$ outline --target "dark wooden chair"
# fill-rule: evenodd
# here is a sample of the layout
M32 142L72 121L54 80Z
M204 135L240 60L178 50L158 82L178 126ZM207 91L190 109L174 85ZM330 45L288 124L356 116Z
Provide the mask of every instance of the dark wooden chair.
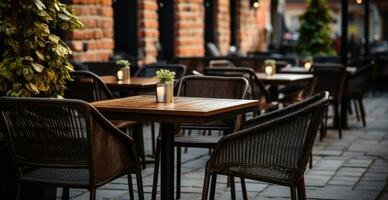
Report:
M136 72L135 77L154 77L156 76L156 72L161 69L166 69L170 71L175 72L174 91L174 93L176 96L179 83L183 76L185 76L187 71L186 66L182 64L149 64L147 65L146 65L141 68ZM153 122L151 124L151 128L152 152L154 155L155 151L155 123Z
M359 69L353 74L349 76L346 82L345 94L344 94L346 99L351 103L351 101L353 101L357 118L358 120L361 113L361 118L363 126L366 127L365 110L363 103L364 93L368 91L372 78L372 74L374 65L369 64ZM349 104L350 107L352 105L350 104Z
M323 117L324 110L328 103L328 93L324 92L298 103L277 111L271 112L250 120L245 123L242 130L223 137L217 144L212 154L207 163L205 173L205 182L203 187L202 200L207 200L210 185L210 199L214 199L217 175L225 175L231 177L231 189L232 199L236 199L235 194L234 177L240 177L242 185L243 199L247 199L245 183L245 179L250 179L267 182L280 185L289 186L291 190L291 198L294 200L297 198L296 191L297 188L299 199L306 199L304 180L304 174L318 129Z
M82 101L91 102L105 100L114 98L114 96L110 90L100 78L99 76L89 71L75 71L70 74L73 80L74 81L67 82L67 89L64 96L66 98L84 100ZM136 142L137 149L142 159L143 168L145 166L144 143L142 128L142 124L135 121L121 120L110 120L114 125L125 132L130 131L129 133L133 136Z
M0 97L1 126L5 127L5 138L17 167L18 179L18 198L24 183L63 187L63 199L69 199L69 188L82 188L90 190L90 200L96 199L96 188L124 175L128 175L128 183L130 194L133 194L131 174L136 175L139 200L143 198L143 191L140 162L136 154L132 138L128 136L117 128L105 118L93 107L89 104L80 100L37 98L24 98Z
M328 91L330 96L330 104L332 104L334 108L334 118L333 122L336 123L333 125L338 127L339 138L342 138L342 129L341 112L347 110L340 108L343 96L343 93L346 75L346 69L343 65L339 64L331 63L326 63L324 64L313 64L312 69L314 75L315 83L313 91L313 94L319 93L324 91ZM326 127L328 115L326 110L324 123L324 127ZM325 135L326 131L322 131L321 138Z
M179 87L179 96L199 97L216 98L239 99L245 98L249 83L245 78L237 77L226 77L204 76L185 76L182 80ZM189 147L194 148L213 148L221 136L201 135L199 136L183 135L182 134L175 137L174 145L177 147L177 155L176 198L180 200L181 158L181 148ZM187 129L191 130L195 129L200 130L212 130L223 131L225 135L231 133L238 129L241 122L241 115L230 119L224 119L202 125L192 124L183 124L182 127L183 130ZM155 161L154 175L152 197L151 199L156 199L159 166L160 146L160 139L158 139Z
M260 100L260 104L258 110L263 110L270 111L274 110L278 108L277 102L271 101L270 95L264 85L258 77L253 69L245 67L218 67L216 68L205 68L204 73L205 75L214 76L238 77L244 77L249 81L248 98Z

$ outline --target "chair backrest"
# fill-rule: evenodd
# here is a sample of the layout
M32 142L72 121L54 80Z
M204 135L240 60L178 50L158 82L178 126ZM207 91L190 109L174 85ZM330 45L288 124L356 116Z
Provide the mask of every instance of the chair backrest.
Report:
M211 170L216 170L220 171L227 170L232 167L259 167L275 169L289 173L298 176L303 174L306 168L312 148L318 129L323 117L324 110L328 103L328 92L323 92L296 104L280 110L268 113L248 121L245 126L241 131L225 136L220 140L208 162L208 166L212 168Z
M186 75L186 66L181 64L148 64L150 65L146 65L139 69L135 75L137 77L152 77L156 76L156 72L161 69L166 69L170 71L175 72L175 79L176 79L178 83L179 81L182 77Z
M253 69L245 67L233 67L235 68L227 67L218 67L216 68L205 68L204 73L205 75L214 76L238 77L243 77L247 79L249 83L250 89L249 87L250 98L253 99L259 99L264 98L265 102L270 102L270 95L268 91L266 89L264 85L258 77Z
M138 165L138 163L133 146L133 140L115 127L108 121L93 107L84 101L67 99L28 98L0 97L0 120L1 126L5 127L5 139L11 150L15 162L19 169L23 169L24 166L37 167L82 168L89 168L90 182L104 179L111 174L121 170L122 163L132 163L133 166ZM129 155L121 160L119 159L120 155ZM22 170L18 171L22 174Z
M210 60L209 62L209 66L210 68L215 67L236 67L231 61L227 60Z
M312 69L314 76L316 83L315 81L315 86L313 90L313 94L319 93L324 91L328 91L330 95L334 99L338 101L340 101L342 97L345 82L346 74L346 68L342 66L344 65L331 63L324 64L320 64L317 63L313 64Z
M199 76L191 75L183 77L180 83L178 93L179 96L200 97L217 98L238 99L242 99L246 97L247 90L249 85L248 81L244 78L236 77L228 77L206 76Z
M70 74L73 80L66 83L67 89L64 96L65 98L78 99L83 100L89 102L98 101L108 99L112 99L113 95L109 89L101 79L95 74L91 72L87 71L75 71Z
M354 74L350 75L346 82L346 86L345 93L348 96L350 96L362 98L364 94L368 89L372 80L372 75L374 68L374 64L368 64L358 69Z

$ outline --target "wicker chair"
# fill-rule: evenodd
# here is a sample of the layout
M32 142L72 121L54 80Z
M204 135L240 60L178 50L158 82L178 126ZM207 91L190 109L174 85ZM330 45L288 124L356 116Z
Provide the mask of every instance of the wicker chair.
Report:
M205 173L205 182L203 187L202 200L208 199L209 184L211 178L210 199L214 199L217 175L223 175L235 177L240 177L242 181L242 190L244 195L244 199L247 199L245 184L245 178L287 186L291 187L291 196L293 200L296 200L296 189L297 187L299 199L306 199L304 183L304 174L318 129L323 117L324 110L328 102L328 93L324 92L289 107L263 115L246 122L243 129L238 132L225 136L219 141L207 163ZM234 182L232 177L231 185L232 199L235 199Z
M357 118L358 120L359 118L359 112L360 110L362 123L364 127L366 126L365 113L364 104L363 106L363 101L362 101L365 93L368 89L371 81L373 69L374 65L369 64L363 67L358 70L353 74L349 76L347 81L346 83L345 94L345 98L351 102L352 100L354 103L355 111Z
M139 199L143 199L143 192L140 162L136 154L133 140L103 117L96 109L86 102L78 100L65 100L42 98L22 98L0 97L1 124L5 127L5 138L17 167L18 177L18 197L20 197L21 187L25 183L63 187L63 199L69 199L69 188L81 188L88 189L92 200L96 198L96 188L124 175L128 175L129 194L133 194L131 174L136 174Z
M339 138L342 138L342 126L341 117L340 113L347 110L341 108L340 112L340 107L342 100L345 81L346 75L346 68L340 64L328 63L326 64L313 64L312 69L314 75L315 83L313 91L313 94L319 93L324 91L328 91L330 95L330 102L334 107L334 118L337 123L337 126L339 134ZM324 125L326 128L327 116L327 112L326 110ZM321 135L321 140L325 133L326 131L323 131Z
M186 76L181 81L178 94L181 96L200 97L217 98L240 99L245 98L248 87L248 82L245 78L235 77L193 76ZM181 166L181 147L202 148L213 148L221 137L222 136L216 136L204 135L198 136L184 135L180 135L175 137L174 145L177 147L177 155L176 198L180 200L180 182L181 176L180 172ZM191 130L195 129L200 130L214 130L223 131L225 135L231 133L238 129L241 122L241 116L240 116L229 119L224 119L202 125L188 124L183 124L181 128L184 130ZM156 199L159 166L160 144L160 139L158 139L155 161L154 175L152 197L151 199Z
M75 71L70 74L73 80L74 81L67 82L67 89L64 96L66 98L84 100L82 101L91 102L105 100L114 98L114 96L110 90L100 78L99 76L89 71ZM144 141L143 137L142 128L142 124L135 121L121 120L110 120L114 125L123 131L132 130L131 132L134 140L135 140L138 153L141 157L143 167L145 167Z
M251 99L256 99L260 100L259 110L265 110L270 111L274 110L278 108L278 106L277 102L273 102L271 101L269 92L267 90L264 85L257 76L254 70L250 68L242 67L218 67L216 68L205 68L204 73L205 75L216 76L238 77L242 77L247 78L248 81L250 86L248 91L250 100Z

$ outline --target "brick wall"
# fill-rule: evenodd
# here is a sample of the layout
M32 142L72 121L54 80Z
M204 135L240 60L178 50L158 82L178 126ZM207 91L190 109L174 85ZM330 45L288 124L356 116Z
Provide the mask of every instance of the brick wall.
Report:
M175 56L179 57L202 56L205 54L204 43L204 4L203 0L175 0L175 38Z
M215 7L215 43L218 47L222 55L226 55L230 46L230 39L231 41L230 34L231 34L230 27L230 0L216 0Z
M157 56L157 47L159 39L158 22L158 18L157 11L158 9L157 0L139 0L138 3L138 15L139 19L138 26L139 54L139 64L148 63L152 63L156 62Z
M74 53L73 56L76 61L107 61L112 54L114 47L114 36L112 0L73 0L70 4L85 25L84 30L77 30L68 34L66 38ZM204 40L204 0L174 0L175 22L174 26L175 46L175 56L180 57L201 56L205 56ZM259 9L251 9L248 0L239 0L237 3L238 7L237 24L237 44L243 54L252 51L263 51L266 47L266 39L265 26L269 20L270 0L261 0L261 5ZM159 34L158 27L157 0L138 0L138 19L138 45L139 64L148 63L152 63L157 61L157 49ZM230 0L215 0L215 42L220 49L221 53L225 55L229 49L230 39ZM86 51L84 43L88 46Z
M261 51L266 50L265 47L267 45L262 43L266 37L265 32L265 26L269 16L270 4L269 0L261 0L259 9L250 8L249 1L244 1L238 1L239 10L238 8L237 25L237 44L241 53L246 53L252 51Z
M73 0L71 3L71 7L76 13L85 26L82 30L76 30L70 33L66 34L66 39L73 52L73 58L78 61L105 61L113 54L114 42L113 37L114 37L112 0Z

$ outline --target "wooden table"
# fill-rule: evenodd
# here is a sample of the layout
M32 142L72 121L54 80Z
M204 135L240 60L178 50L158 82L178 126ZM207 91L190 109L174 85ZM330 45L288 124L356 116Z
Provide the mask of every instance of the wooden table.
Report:
M102 76L100 77L109 88L113 90L129 90L133 91L146 90L151 90L155 88L157 83L157 80L153 79L154 78L138 77L132 77L128 80L118 81L116 77L117 76Z
M107 117L111 119L121 119L143 121L152 121L161 122L161 200L170 200L174 199L174 135L176 131L176 127L181 123L204 123L232 116L257 109L259 102L256 100L243 100L227 99L205 98L183 97L174 97L174 104L156 103L155 96L150 96L145 95L141 96L135 96L111 100L96 102L92 104Z
M308 70L303 67L286 67L282 69L281 69L279 73L284 73L289 74L287 73L298 74L309 74L312 72ZM348 73L352 74L354 73L358 70L357 69L356 67L346 67L347 74Z

